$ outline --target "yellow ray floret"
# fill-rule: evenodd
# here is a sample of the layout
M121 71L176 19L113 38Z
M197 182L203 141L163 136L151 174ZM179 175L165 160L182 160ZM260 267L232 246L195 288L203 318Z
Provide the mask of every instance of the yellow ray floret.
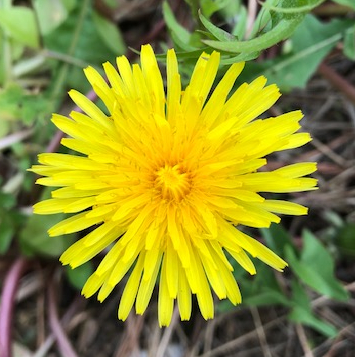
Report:
M81 154L44 153L38 156L39 165L34 165L30 170L42 176L36 183L56 187L50 199L37 203L33 212L40 214L75 213L51 228L48 235L56 236L80 231L91 227L90 231L62 254L60 260L74 268L84 263L105 250L105 254L96 270L84 285L82 292L87 298L97 293L100 301L104 300L121 281L128 276L118 309L118 318L125 320L134 305L136 313L143 314L150 302L155 285L159 283L158 306L158 318L160 326L169 325L176 299L181 319L189 320L192 310L192 294L196 296L202 316L206 319L212 318L214 314L212 290L219 299L227 298L234 304L241 303L241 295L233 274L233 267L227 257L233 258L240 266L251 274L257 274L252 258L257 258L279 271L286 267L287 263L259 242L237 229L238 224L253 227L269 227L271 223L280 221L279 214L302 215L307 214L307 208L293 202L264 198L262 192L286 193L316 189L316 179L305 177L316 170L316 163L297 163L269 172L258 170L267 163L265 156L273 152L301 146L310 140L309 133L298 133L302 112L296 111L265 119L258 118L276 102L280 95L277 85L266 85L267 79L261 76L231 92L237 78L243 69L244 63L233 64L218 83L214 83L219 67L220 53L202 54L196 64L189 85L182 90L177 58L173 48L167 52L167 87L165 92L163 78L151 45L144 45L141 50L141 64L131 65L125 56L117 58L118 71L109 62L103 65L108 83L91 67L85 68L85 75L108 111L103 111L82 94L74 90L68 93L83 112L72 112L69 118L54 113L52 120L57 127L70 136L61 140L64 146Z

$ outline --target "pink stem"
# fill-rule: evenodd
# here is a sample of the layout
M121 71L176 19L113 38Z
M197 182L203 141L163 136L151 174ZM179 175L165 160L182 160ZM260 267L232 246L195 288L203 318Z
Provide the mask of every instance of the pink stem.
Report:
M55 288L52 282L49 287L48 294L48 298L49 321L51 329L57 341L58 347L62 355L66 357L78 357L71 344L65 332L64 331L60 321L59 320L56 305Z
M0 313L0 357L12 357L11 338L11 327L13 311L15 296L18 284L22 274L26 267L29 262L23 257L19 257L11 267L6 276L4 281L2 294L1 298Z

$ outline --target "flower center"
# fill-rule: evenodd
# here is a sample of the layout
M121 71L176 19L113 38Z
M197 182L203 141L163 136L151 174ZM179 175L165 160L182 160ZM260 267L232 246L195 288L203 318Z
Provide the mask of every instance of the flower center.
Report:
M166 165L157 171L156 172L156 176L155 183L156 187L160 190L161 194L164 199L174 199L179 202L182 199L190 192L191 180L188 173L182 171L179 165L172 166Z

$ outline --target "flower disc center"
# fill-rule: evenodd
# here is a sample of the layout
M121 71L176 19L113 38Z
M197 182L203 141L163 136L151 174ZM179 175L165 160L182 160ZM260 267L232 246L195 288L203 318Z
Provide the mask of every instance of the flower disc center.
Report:
M191 184L190 183L190 179L187 173L182 171L179 165L172 166L166 165L157 171L156 172L156 181L155 179L156 187L160 190L162 195L164 199L174 199L179 201L185 197L189 193Z

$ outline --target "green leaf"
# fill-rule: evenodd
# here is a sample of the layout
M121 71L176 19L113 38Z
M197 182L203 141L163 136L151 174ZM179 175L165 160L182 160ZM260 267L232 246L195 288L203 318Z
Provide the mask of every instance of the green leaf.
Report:
M289 246L293 250L293 243L291 238L288 232L279 224L273 224L268 228L260 229L261 233L267 244L267 246L277 254L281 256L285 256L285 248Z
M11 194L0 191L0 207L5 209L8 210L15 206L16 202L15 197Z
M39 37L37 25L34 13L32 9L26 7L18 6L13 7L0 9L0 24L3 29L7 31L9 35L16 41L24 45L35 48L39 47Z
M334 20L324 24L311 15L307 15L304 20L287 43L291 50L290 52L272 60L248 64L247 71L252 71L254 76L262 74L266 76L271 83L275 83L279 86L281 90L286 91L296 87L304 88L310 78L316 70L321 62L342 37L353 29L353 22L345 20Z
M304 14L298 14L287 15L283 16L279 22L269 31L253 39L245 41L223 41L203 40L204 43L216 49L228 52L236 53L247 52L251 52L260 51L269 48L283 40L290 37L304 17Z
M64 214L42 215L33 214L33 215L29 217L24 227L20 232L19 237L19 241L23 254L30 256L42 255L46 256L57 257L62 254L64 250L70 246L73 240L73 235L69 235L53 237L49 237L47 232L49 228L68 217ZM49 198L51 190L50 188L45 188L42 195L41 200Z
M289 263L291 268L298 277L303 282L319 293L338 300L344 301L348 299L348 294L339 281L334 277L334 262L332 257L328 251L323 246L309 231L305 231L303 235L304 245L300 259L297 258L294 252L290 247L286 247L286 258Z
M93 25L94 12L90 5L89 8L85 15L80 33L78 35L77 43L75 49L71 55L75 58L92 65L99 65L108 60L114 60L117 55L119 54L117 50L115 52L103 42L101 36L98 32L97 28ZM49 50L67 55L69 52L73 38L77 28L78 18L81 14L81 10L80 3L70 14L66 20L53 32L44 37L44 41L46 46Z
M220 9L219 10L219 16L224 19L229 23L233 23L238 20L241 14L242 8L245 5L242 5L243 0L229 0L225 6ZM208 18L210 18L207 13L204 12L201 3L202 13Z
M19 86L14 84L9 86L5 89L0 89L0 115L2 120L14 120L19 118L21 109L19 103L23 95L23 89Z
M260 52L251 52L249 53L242 53L236 56L227 58L223 56L220 62L221 65L230 65L234 63L241 62L251 61L259 56Z
M86 263L74 269L73 270L70 266L66 266L66 273L69 281L76 289L81 290L89 277L93 272L93 269L92 264L90 261Z
M115 8L118 6L117 0L104 0L104 2L108 7Z
M264 306L277 305L275 304L286 306L290 306L290 302L288 298L283 294L277 291L270 289L269 290L267 286L262 291L249 297L243 298L243 303L247 306Z
M313 328L324 335L332 338L337 335L337 330L331 325L315 317L312 311L310 302L308 297L305 291L300 284L293 280L292 285L292 289L293 293L292 304L294 305L290 314L289 315L290 320L294 321L294 322L303 324Z
M246 7L244 5L240 7L240 11L239 11L235 26L234 27L232 31L232 35L236 36L237 39L241 39L244 37L246 30L247 26L248 14Z
M200 3L202 13L208 18L210 18L215 12L219 11L227 6L231 1L229 0L201 0Z
M23 216L17 212L14 208L16 204L16 200L13 194L6 193L0 190L0 254L5 254L9 247L18 227L23 223Z
M10 245L13 236L15 232L13 223L8 214L1 209L0 210L0 254L5 254L8 249Z
M293 13L305 12L309 12L313 9L318 6L326 0L310 0L308 4L304 5L296 6L288 8L278 7L270 5L266 2L261 2L261 5L269 10L275 11L275 12L292 14Z
M247 306L263 306L279 304L285 306L290 306L290 302L288 298L281 289L277 280L274 272L267 266L261 262L255 260L255 266L258 273L251 279L248 277L242 276L237 278L243 292L243 303Z
M93 12L93 22L96 28L101 39L107 46L109 48L114 52L112 53L117 53L117 55L125 53L126 49L122 36L117 26L112 23L112 22L101 16L97 12Z
M32 215L28 220L24 228L20 233L19 240L22 251L25 255L31 256L44 255L44 256L57 257L60 255L71 245L72 241L71 236L67 236L49 237L47 232L52 226L66 218L68 218L63 214L58 214L54 215L48 215L44 216L40 215Z
M190 45L189 45L191 38L191 34L183 27L177 22L173 13L167 1L164 1L163 6L163 13L164 19L169 30L172 38L175 44L179 47L185 51L193 51L197 49Z
M355 60L355 26L354 26L346 32L344 39L344 47L343 51L344 53L349 59L354 60Z
M298 260L294 252L289 248L291 247L286 247L286 258L292 270L298 277L302 281L316 291L320 293L330 297L334 294L333 290L325 280L322 277L319 273L311 268L306 264Z
M354 257L355 255L355 224L353 223L347 223L342 227L340 228L335 238L335 243L340 252L346 256L349 256Z
M77 6L77 4L78 0L61 0L63 4L69 13L70 12Z
M310 312L299 307L295 307L289 315L290 320L294 322L303 324L307 326L311 327L324 335L328 337L333 338L337 336L338 332L333 326L317 318Z
M204 17L200 11L199 12L199 16L202 23L206 28L217 40L224 41L232 41L236 39L234 36L227 32L214 25Z
M50 33L62 23L65 21L68 15L68 11L66 7L61 0L34 0L34 8L36 12L37 17L40 29L42 34L45 35Z
M16 84L13 84L2 90L0 88L0 116L3 121L20 120L25 124L28 125L32 124L35 119L40 119L47 115L50 111L50 104L44 96L40 94L28 94L23 88Z
M345 29L349 27L350 22L346 21L334 20L329 23L324 24L311 15L307 15L304 21L295 32L290 40L292 45L292 54L286 56L276 63L275 62L265 74L270 81L274 81L290 88L295 87L299 87L303 88L320 63L342 37Z
M262 7L258 13L258 14L253 24L252 30L250 34L250 38L254 38L255 37L259 34L261 34L271 30L275 25L275 23L279 22L283 15L282 14L274 13L276 12L271 13L271 11L265 7ZM280 4L280 0L268 0L264 3L271 5L271 6Z
M75 9L71 11L67 19L53 32L44 37L44 41L46 48L65 57L70 57L87 65L91 65L100 70L102 63L108 61L114 62L116 57L122 53L117 52L121 49L116 47L115 52L102 40L97 28L93 24L94 11L92 8L92 2L85 1L88 7L86 12L82 15L81 1ZM82 65L78 66L71 66L66 76L67 80L66 86L76 89L84 93L90 89L90 86L86 80L82 70ZM52 62L55 73L62 73L57 71L58 66L58 62ZM64 81L60 78L54 78L53 83L54 88L57 80ZM76 42L75 48L72 48L73 41ZM59 93L54 93L56 99ZM79 24L78 19L81 20Z

